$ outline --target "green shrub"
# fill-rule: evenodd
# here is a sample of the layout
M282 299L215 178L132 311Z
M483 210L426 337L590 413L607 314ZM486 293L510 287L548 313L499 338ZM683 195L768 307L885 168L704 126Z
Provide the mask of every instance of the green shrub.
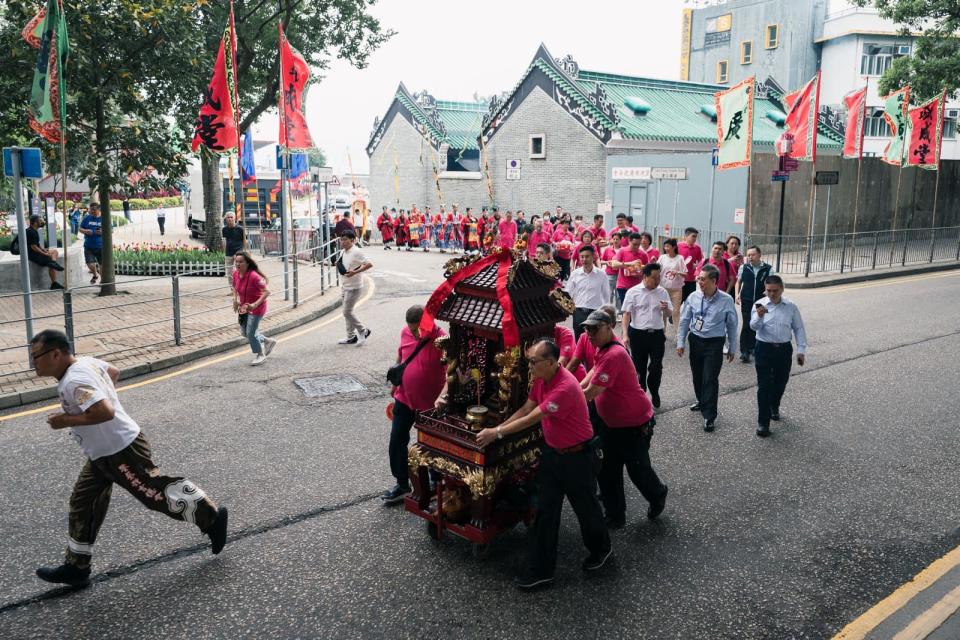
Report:
M11 234L6 236L0 237L0 250L6 251L10 251L10 246L12 242L13 237Z

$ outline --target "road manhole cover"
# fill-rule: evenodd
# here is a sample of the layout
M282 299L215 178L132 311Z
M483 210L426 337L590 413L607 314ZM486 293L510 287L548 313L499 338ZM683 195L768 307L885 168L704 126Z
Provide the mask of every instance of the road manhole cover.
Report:
M307 397L316 398L367 390L366 386L350 375L329 375L318 377L295 379L294 383L300 388Z

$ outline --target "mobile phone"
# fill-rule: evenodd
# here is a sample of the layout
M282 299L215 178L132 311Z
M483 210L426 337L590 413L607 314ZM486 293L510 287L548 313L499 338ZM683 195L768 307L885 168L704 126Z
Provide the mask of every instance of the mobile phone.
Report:
M755 306L758 309L762 308L765 306L761 303L756 303Z

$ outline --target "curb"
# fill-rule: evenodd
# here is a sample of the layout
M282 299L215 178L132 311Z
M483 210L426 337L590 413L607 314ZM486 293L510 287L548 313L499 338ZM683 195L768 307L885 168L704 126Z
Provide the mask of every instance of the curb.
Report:
M204 346L188 353L168 356L155 361L137 364L121 369L119 379L124 380L167 369L223 352L229 351L241 346L250 345L244 337L234 337L217 344ZM57 386L50 386L25 391L0 395L0 410L18 407L57 397ZM281 324L262 333L272 336L284 333L324 316L341 307L342 300L338 295L334 300L303 317L289 319Z
M800 277L795 280L785 278L785 283L789 289L813 289L902 277L907 276L960 269L960 262L932 264L894 269L887 269L880 271L855 272L848 275L839 275L833 278L821 280L812 280Z

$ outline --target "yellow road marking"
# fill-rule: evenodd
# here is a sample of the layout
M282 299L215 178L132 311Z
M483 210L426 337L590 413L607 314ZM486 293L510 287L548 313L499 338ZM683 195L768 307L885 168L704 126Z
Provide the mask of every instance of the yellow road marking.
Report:
M960 545L931 564L919 573L909 582L899 588L848 625L835 636L832 640L861 640L882 622L892 615L919 593L934 583L955 567L960 565Z
M238 347L234 352L181 369L136 383L126 385L118 388L117 393L127 391L171 379L201 369L236 358L246 353L245 347ZM342 313L338 313L310 327L278 338L278 342L285 342L297 338L326 326L337 320L342 318ZM37 414L62 408L59 404L51 404L39 408L18 412L0 417L0 423L18 418ZM370 285L368 290L357 303L357 307L361 306L371 298L375 291L375 284L372 278L364 277Z
M869 282L825 288L820 290L824 293L836 293L859 289L883 286L887 286L911 282L954 276L959 275L953 271L947 271L931 274L926 274L908 277L891 279L875 282Z
M922 614L915 619L905 628L896 635L893 640L923 640L941 626L960 606L960 587L957 587Z

